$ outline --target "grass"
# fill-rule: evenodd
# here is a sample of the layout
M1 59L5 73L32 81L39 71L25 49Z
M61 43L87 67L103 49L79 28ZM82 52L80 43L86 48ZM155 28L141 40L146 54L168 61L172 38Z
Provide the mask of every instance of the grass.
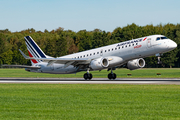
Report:
M180 68L154 68L148 69L144 68L142 69L131 71L127 69L118 69L114 71L113 72L117 74L117 77L122 78L132 77L133 78L159 78L157 77L164 78L180 78ZM30 77L37 78L35 77L44 78L48 77L51 78L64 78L62 77L69 78L82 78L85 71L84 72L80 72L75 74L54 74L36 73L28 72L23 69L0 69L0 77ZM106 70L99 71L91 71L92 74L94 78L107 78L107 76L110 72L111 71L107 72L107 70ZM158 77L157 73L161 73L160 77L159 75ZM131 76L126 75L128 74L131 74Z
M76 119L80 120L89 119L102 119L106 120L125 119L139 119L156 119L160 120L169 119L180 119L180 85L137 85L103 84L0 84L0 119L64 119Z

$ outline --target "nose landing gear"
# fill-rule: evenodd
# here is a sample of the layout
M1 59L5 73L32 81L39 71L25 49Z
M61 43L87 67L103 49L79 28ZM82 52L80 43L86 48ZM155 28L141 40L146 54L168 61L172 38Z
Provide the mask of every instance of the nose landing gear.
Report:
M156 55L158 59L158 63L157 61L158 64L162 64L162 61L160 59L163 54L161 53L160 53L156 54Z
M162 61L159 59L162 57L158 57L158 62L156 63L161 64L162 64Z

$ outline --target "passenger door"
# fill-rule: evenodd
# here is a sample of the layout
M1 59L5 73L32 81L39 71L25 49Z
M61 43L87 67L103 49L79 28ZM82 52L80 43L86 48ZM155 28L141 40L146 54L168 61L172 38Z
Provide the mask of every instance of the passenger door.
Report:
M152 47L151 42L151 38L148 38L147 41L147 48L151 48Z

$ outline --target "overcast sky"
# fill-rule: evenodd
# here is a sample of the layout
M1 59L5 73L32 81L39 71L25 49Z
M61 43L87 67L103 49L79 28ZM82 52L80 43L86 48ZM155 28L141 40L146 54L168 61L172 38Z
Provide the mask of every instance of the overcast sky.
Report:
M115 28L119 27L123 27L128 25L134 23L140 26L144 26L150 24L154 25L171 23L176 24L180 23L180 0L0 0L0 30L7 29L13 32L18 31L24 30L29 28L33 28L37 31L43 31L46 29L49 31L57 29L58 27L62 27L66 30L72 30L76 32L86 29L87 31L91 31L97 28L101 30L112 32Z

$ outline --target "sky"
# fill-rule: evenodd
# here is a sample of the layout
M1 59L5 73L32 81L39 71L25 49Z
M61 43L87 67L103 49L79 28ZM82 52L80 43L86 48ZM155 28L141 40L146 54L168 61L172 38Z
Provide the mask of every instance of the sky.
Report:
M49 31L58 29L60 27L64 28L64 30L71 30L77 32L81 30L93 31L95 29L99 29L108 32L113 32L114 29L118 27L124 27L133 23L140 26L145 26L151 24L155 26L161 24L166 24L170 23L175 24L180 24L180 0L0 0L0 30L8 29L12 32L18 32L24 30L33 28L37 31L42 31L42 32L46 29Z

